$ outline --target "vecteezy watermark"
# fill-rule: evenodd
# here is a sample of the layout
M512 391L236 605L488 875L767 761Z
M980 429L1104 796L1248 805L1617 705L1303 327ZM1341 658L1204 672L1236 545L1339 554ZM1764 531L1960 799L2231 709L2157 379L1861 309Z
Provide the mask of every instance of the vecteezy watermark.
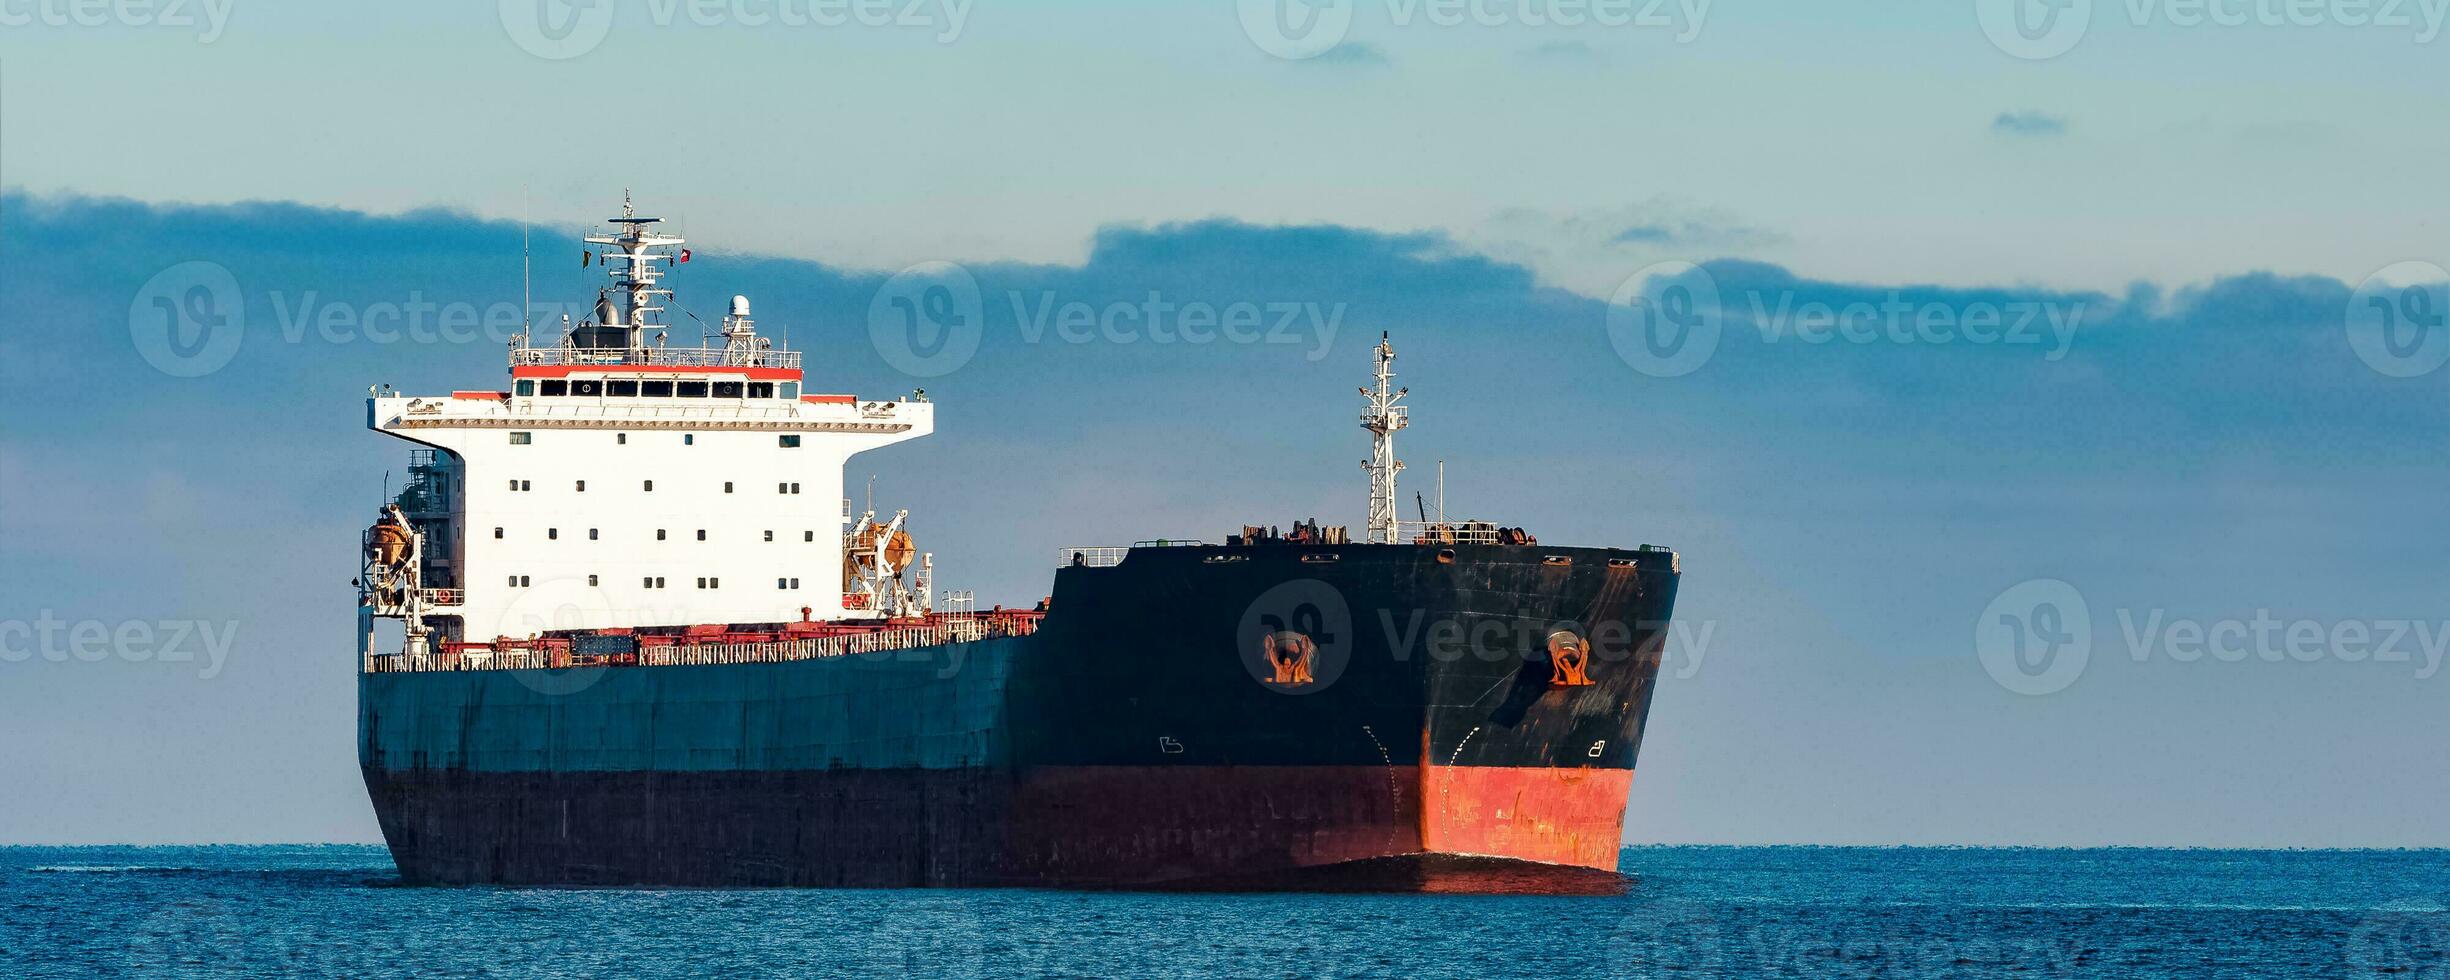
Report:
M928 262L908 267L887 280L872 297L867 316L871 343L890 367L916 378L929 378L947 375L967 364L976 354L984 333L984 305L977 281L965 267L949 262Z
M233 647L239 625L234 621L179 620L63 621L46 608L32 620L0 620L0 663L24 663L37 660L50 663L98 663L105 662L198 664L199 678L209 680L219 676Z
M2057 361L2067 356L2088 306L2084 301L1913 298L1896 289L1879 298L1838 300L1806 299L1793 290L1749 289L1734 310L1748 317L1763 344L1932 346L2025 346L2039 349L2045 361ZM1708 269L1681 260L1647 265L1620 283L1606 307L1607 334L1620 359L1640 373L1657 378L1675 378L1698 371L1717 353L1732 308Z
M211 374L228 365L244 341L245 309L240 287L228 269L216 263L201 260L177 263L153 275L136 293L129 307L130 339L142 359L172 377L192 378Z
M1714 277L1690 262L1670 261L1650 265L1623 280L1612 296L1606 310L1607 336L1621 359L1640 373L1657 378L1679 377L1699 370L1714 355L1723 330L1723 307Z
M2410 378L2429 374L2450 361L2450 272L2430 262L2408 261L2391 265L2364 279L2352 294L2345 311L2346 338L2354 353L2374 371L2393 378Z
M1431 616L1426 610L1378 609L1375 618L1393 660L1403 663L1417 653L1433 662L1532 660L1550 657L1559 633L1571 634L1595 664L1620 664L1658 657L1662 675L1685 681L1697 676L1708 657L1719 625L1716 620L1672 619L1663 622L1605 619L1589 622L1532 615Z
M212 44L224 33L236 0L0 0L0 29L39 26L52 29L118 27L144 29L162 28L195 32L197 43Z
M1246 608L1237 625L1236 642L1245 669L1262 685L1278 693L1304 695L1326 690L1345 672L1357 642L1351 610L1341 590L1324 581L1305 578L1278 583L1258 596Z
M518 303L502 302L480 304L462 301L438 302L413 289L400 301L381 300L362 303L332 301L311 290L293 297L275 289L266 296L272 306L284 341L295 346L312 338L335 345L363 342L375 344L467 344L481 341L502 346L528 330L531 323L550 322L562 316L585 316L588 310L582 305L541 303L524 310Z
M1107 344L1286 346L1298 349L1313 363L1326 357L1347 311L1347 304L1291 300L1214 300L1175 298L1155 289L1136 300L1089 300L1067 297L1057 290L1007 290L1004 294L1019 341L1031 346L1052 342L1070 345ZM931 262L909 267L886 281L871 299L868 319L871 342L890 366L916 378L939 377L959 369L975 356L986 330L986 300L974 276L957 263Z
M2412 902L2375 910L2359 922L2350 935L2344 949L2346 964L2359 975L2404 977L2413 980L2450 980L2450 911L2430 902Z
M2133 27L2166 26L2180 28L2369 28L2410 32L2416 44L2429 44L2440 35L2450 8L2450 0L2117 0ZM1991 43L2004 53L2025 60L2044 60L2068 53L2084 38L2093 23L2096 0L1973 0L1978 22Z
M1678 43L1689 43L1701 34L1714 0L1382 0L1388 24L1396 28L1429 27L1620 28L1674 31ZM1245 35L1264 53L1287 60L1306 60L1327 54L1343 43L1351 28L1358 0L1238 0L1238 14Z
M1063 297L1054 290L1041 290L1032 298L1015 289L1006 293L1023 342L1037 345L1049 337L1073 345L1101 342L1116 344L1140 343L1205 345L1222 342L1240 345L1287 345L1305 347L1304 357L1314 363L1326 357L1348 305L1286 300L1214 303L1202 300L1175 301L1152 289L1143 300L1096 303Z
M2090 660L2093 642L2089 606L2073 585L2053 578L2023 582L2001 593L1983 611L1974 626L1974 643L1979 661L1997 684L2014 693L2035 697L2065 690L2083 673Z
M2166 609L2120 608L2113 613L2127 655L2138 664L2160 659L2178 663L2322 663L2410 665L2415 680L2434 678L2450 651L2450 620L2392 619L2283 619L2262 608L2251 615L2209 619L2171 616ZM2090 603L2073 585L2057 579L2020 582L1991 601L1975 624L1975 651L1984 668L2001 687L2018 694L2036 696L2063 692L2083 674L2096 647Z
M1628 665L1654 678L1662 673L1688 680L1700 671L1718 626L1713 620L1664 622L1559 617L1528 609L1510 611L1380 607L1355 610L1342 589L1324 580L1303 578L1277 584L1250 601L1238 622L1234 641L1244 667L1256 682L1276 693L1307 695L1327 690L1361 657L1399 665L1422 660L1439 664L1528 664L1546 668L1548 682L1563 686L1585 686Z
M524 310L517 304L434 300L415 290L398 300L337 301L312 290L293 295L276 290L265 296L276 317L280 341L293 345L316 341L331 344L506 344L529 327L564 315L583 316L587 309L581 305L541 303ZM247 303L237 281L226 267L205 260L173 264L152 277L138 291L129 307L129 336L139 356L158 370L175 377L201 377L225 369L239 352L246 338Z
M642 4L653 27L668 28L683 22L699 27L913 30L930 32L938 44L953 44L963 32L974 0L647 0ZM498 0L498 14L506 35L523 50L550 61L575 58L595 50L609 35L614 24L616 0Z
M1897 917L1842 911L1810 916L1777 916L1737 901L1718 906L1683 901L1640 905L1619 920L1600 947L1608 961L1602 973L1614 976L1749 977L1834 975L1831 964L1844 964L1845 976L1887 977L2070 976L2099 949L2080 939L2039 934L1937 933Z

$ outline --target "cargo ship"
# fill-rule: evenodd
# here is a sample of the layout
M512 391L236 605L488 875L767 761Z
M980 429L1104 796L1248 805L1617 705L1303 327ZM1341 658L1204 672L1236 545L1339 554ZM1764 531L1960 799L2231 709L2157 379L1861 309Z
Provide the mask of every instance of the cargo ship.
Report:
M1052 548L1050 592L1008 608L938 587L906 512L852 511L842 477L850 456L930 434L936 409L923 390L883 399L825 392L757 327L742 296L697 348L668 344L666 279L690 253L626 202L586 255L611 275L588 315L540 345L526 332L511 346L507 388L416 395L370 388L368 427L412 443L409 478L361 540L358 755L370 800L403 882L418 885L1164 888L1584 891L1616 879L1619 838L1681 569L1668 548L1555 547L1516 527L1398 512L1395 435L1411 421L1382 335L1359 421L1372 442L1364 533L1311 521L1237 527L1216 543L1176 540Z

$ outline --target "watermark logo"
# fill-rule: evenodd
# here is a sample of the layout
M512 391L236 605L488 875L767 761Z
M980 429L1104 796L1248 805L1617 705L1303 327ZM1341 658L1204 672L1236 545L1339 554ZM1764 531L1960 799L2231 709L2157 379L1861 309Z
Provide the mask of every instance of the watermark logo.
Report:
M2093 639L2090 609L2082 595L2069 583L2054 578L2023 582L2001 593L1983 611L1974 628L1975 649L1982 666L2003 689L2025 696L2049 695L2065 690L2083 673L2091 657Z
M1976 0L1975 7L1981 27L1993 45L2009 55L2026 60L2047 60L2071 51L2089 30L2092 14L2092 0Z
M1698 371L1715 353L1721 336L1723 312L1715 279L1704 269L1686 261L1666 261L1643 268L1622 282L1611 297L1606 310L1607 335L1620 358L1638 372L1656 378L1675 378Z
M505 32L517 46L535 56L549 60L564 60L584 55L599 46L609 34L613 17L613 0L499 0L498 13Z
M1348 310L1347 303L1288 300L1223 300L1173 297L1151 288L1138 300L1076 299L1051 289L1032 292L1014 289L1003 294L1019 344L1029 345L1216 345L1288 347L1299 349L1311 363L1326 358ZM938 377L960 369L976 355L987 327L985 299L975 278L965 267L947 261L911 266L884 283L872 298L868 319L872 344L891 367L918 378Z
M222 369L235 357L245 338L244 298L231 271L217 263L199 260L179 263L159 271L138 290L129 307L129 331L135 349L146 362L169 376L185 378L201 377Z
M1287 60L1305 60L1323 55L1341 44L1351 26L1354 0L1238 0L1239 15L1244 32L1254 44L1267 54Z
M1235 634L1239 657L1254 681L1280 694L1311 695L1332 686L1345 670L1355 643L1353 618L1345 596L1331 584L1315 579L1296 579L1269 588L1245 608Z
M524 310L515 302L479 304L463 301L440 302L429 298L420 290L411 290L404 299L356 303L334 302L311 290L292 296L275 289L265 296L273 310L282 341L295 346L312 338L334 345L362 342L377 344L464 344L484 342L500 346L530 331L533 323L549 323L564 316L583 318L591 314L589 308L580 304L538 303Z
M2126 654L2138 665L2158 660L2176 663L2324 663L2408 665L2417 681L2431 680L2450 657L2450 621L2382 618L2326 620L2281 618L2268 609L2257 609L2252 615L2206 618L2171 615L2168 609L2119 607L2113 613ZM2021 695L2049 695L2065 690L2084 672L2094 653L2093 615L2085 596L2066 581L2045 579L2021 583L1992 600L1975 625L1975 649L1985 669L2002 688Z
M647 0L643 5L650 23L660 29L684 22L699 27L824 29L857 28L931 31L939 44L948 44L960 38L974 0ZM542 59L565 60L585 55L600 46L612 30L615 0L498 0L499 17L506 34L518 47Z
M2057 362L2069 354L2089 305L2083 300L1914 297L1894 288L1883 295L1824 301L1792 289L1746 289L1737 307L1706 268L1678 260L1648 265L1621 283L1607 304L1607 333L1621 360L1642 374L1669 379L1697 372L1714 357L1730 324L1728 314L1741 309L1765 346L1785 344L1915 347L2025 347L2039 351L2045 361Z
M2132 27L2302 29L2337 28L2399 30L2409 32L2416 44L2429 44L2439 37L2450 10L2450 0L2120 0L2119 4ZM1993 45L2006 54L2025 60L2045 60L2066 54L2083 39L2093 22L2094 0L1973 0L1979 23Z
M1438 28L1627 28L1674 31L1677 43L1693 42L1704 29L1713 0L1383 0L1385 23L1402 30L1421 25ZM1295 61L1317 58L1339 48L1351 30L1355 0L1237 0L1242 31L1264 54Z
M121 27L141 29L166 28L193 31L199 44L212 44L224 33L236 0L0 0L0 28L18 28L38 25L52 29Z
M947 375L967 364L977 353L984 331L984 307L977 281L963 265L938 261L909 266L889 279L872 298L867 317L872 344L889 366L914 377L929 378Z
M1738 941L1706 906L1690 902L1676 902L1642 907L1639 911L1621 917L1610 931L1606 948L1609 965L1633 976L1678 976L1701 977L1726 976L1729 943Z
M1067 300L1051 289L1030 297L1015 289L1007 294L1023 342L1035 346L1050 337L1073 346L1099 342L1120 345L1144 343L1204 346L1219 343L1303 347L1305 359L1315 363L1327 357L1347 310L1347 304L1281 300L1214 303L1203 300L1176 301L1153 289L1141 301L1097 303L1078 299Z
M513 587L514 603L501 613L486 636L505 637L534 637L551 631L581 629L604 609L622 610L630 604L618 602L606 591L578 577L555 577L533 586ZM526 669L508 671L519 684L547 697L563 697L583 692L605 679L614 667L597 666ZM622 616L619 621L654 621L670 617Z
M2345 948L2347 962L2358 974L2405 977L2420 980L2450 980L2450 913L2436 907L2422 908L2411 905L2405 910L2379 910L2361 920L2351 934Z
M18 619L0 620L0 664L20 664L38 660L48 663L98 663L114 661L126 663L194 664L199 679L210 680L220 676L234 647L239 624L234 621L179 620L67 621L59 618L46 608L30 620Z
M2450 362L2450 272L2430 262L2408 261L2391 265L2364 279L2352 294L2345 311L2346 337L2351 348L2366 365L2387 377L2410 378L2426 375Z

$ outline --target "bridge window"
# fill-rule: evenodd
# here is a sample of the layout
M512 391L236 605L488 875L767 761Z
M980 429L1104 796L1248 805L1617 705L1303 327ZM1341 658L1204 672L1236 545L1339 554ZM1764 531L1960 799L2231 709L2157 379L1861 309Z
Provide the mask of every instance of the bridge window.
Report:
M532 433L526 432L513 432L509 434L510 445L528 445L532 444Z
M610 396L619 397L636 397L639 392L639 382L632 380L615 380L606 382L605 393Z
M641 396L646 397L672 397L674 392L674 381L653 381L641 381Z
M684 398L703 398L708 397L709 383L701 381L684 381L677 383L677 396Z
M750 382L747 386L748 398L773 398L775 385L770 382Z
M736 399L742 397L744 392L744 382L713 382L712 387L714 397Z
M800 448L802 436L798 435L780 435L778 438L780 448Z
M521 397L533 397L536 392L536 382L529 380L516 381L514 389L516 394Z
M780 384L779 397L788 400L797 400L799 396L800 382L784 382Z
M601 396L603 392L603 382L599 380L576 380L571 382L571 394L578 396Z
M559 397L568 395L568 382L564 380L549 380L542 382L541 392L544 397Z

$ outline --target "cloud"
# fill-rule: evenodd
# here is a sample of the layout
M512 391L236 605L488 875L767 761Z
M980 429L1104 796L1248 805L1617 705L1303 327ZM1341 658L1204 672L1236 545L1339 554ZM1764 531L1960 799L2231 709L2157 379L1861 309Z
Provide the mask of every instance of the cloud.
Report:
M2063 135L2068 127L2064 117L2029 110L2005 112L1995 118L1990 127L1993 132L2012 136L2047 137Z
M1605 300L1558 287L1549 271L1493 253L1472 236L1214 221L1105 228L1079 264L975 263L983 338L975 358L942 378L896 373L874 346L870 309L888 275L836 264L725 253L719 235L670 278L678 306L712 314L735 291L756 300L765 332L809 353L811 388L879 397L925 385L940 410L935 436L856 458L853 481L875 473L880 506L905 509L945 588L975 589L984 603L1029 604L1045 594L1060 546L1222 533L1248 522L1359 522L1357 396L1378 332L1392 330L1413 415L1402 445L1415 486L1443 458L1456 511L1531 527L1554 543L1670 542L1688 554L1678 615L1726 624L1779 656L1843 658L1851 676L1963 656L1966 620L2003 585L2045 574L2081 583L2102 603L2146 603L2242 568L2238 591L2203 608L2248 610L2274 596L2312 608L2434 609L2406 583L2436 584L2450 514L2427 497L2440 468L2421 448L2450 434L2450 406L2433 379L2390 380L2362 366L2341 335L2349 283L2266 272L2100 293L2012 283L1975 288L1832 280L1700 244L1768 235L1732 215L1671 202L1567 215L1523 211L1499 222L1617 255L1610 283L1667 242L1690 245L1725 313L1714 360L1684 378L1643 376L1619 354ZM496 340L337 339L284 330L285 311L516 302L520 227L436 210L388 217L287 204L192 207L6 194L14 312L41 328L0 357L0 583L17 608L127 617L159 608L245 622L247 683L176 689L149 724L199 732L241 716L270 751L340 743L332 781L301 791L277 769L220 774L222 794L281 815L274 820L170 789L130 796L130 808L185 806L181 832L209 838L329 835L285 815L326 791L356 799L346 763L350 559L357 533L408 447L365 430L362 397L376 381L426 393L502 384L505 352ZM199 260L225 265L242 290L244 343L222 371L175 379L148 367L131 336L131 300L165 266ZM1795 325L1893 308L1965 317L2056 309L2078 327L2064 358L2046 359L2040 344L1801 339ZM108 711L39 713L65 699L42 675L14 674L0 688L0 719L42 717L51 742L106 745L128 722ZM536 235L539 299L584 302L601 279L566 233ZM1153 333L1141 320L1153 306L1250 309L1246 340ZM1686 739L1747 738L1696 713ZM1048 309L1079 310L1079 330L1030 325Z
M1363 68L1388 66L1392 63L1382 50L1376 46L1362 42L1348 40L1339 43L1304 63L1345 68Z
M1631 270L1664 259L1699 261L1707 258L1756 255L1787 241L1785 235L1756 225L1725 209L1701 206L1670 198L1658 198L1638 204L1573 212L1555 212L1529 208L1511 208L1500 211L1479 227L1467 230L1461 237L1474 249L1534 269L1543 281L1592 297L1607 297Z
M1591 66L1605 63L1606 58L1598 49L1583 41L1567 40L1556 40L1542 43L1524 50L1520 56L1523 61L1559 65Z

